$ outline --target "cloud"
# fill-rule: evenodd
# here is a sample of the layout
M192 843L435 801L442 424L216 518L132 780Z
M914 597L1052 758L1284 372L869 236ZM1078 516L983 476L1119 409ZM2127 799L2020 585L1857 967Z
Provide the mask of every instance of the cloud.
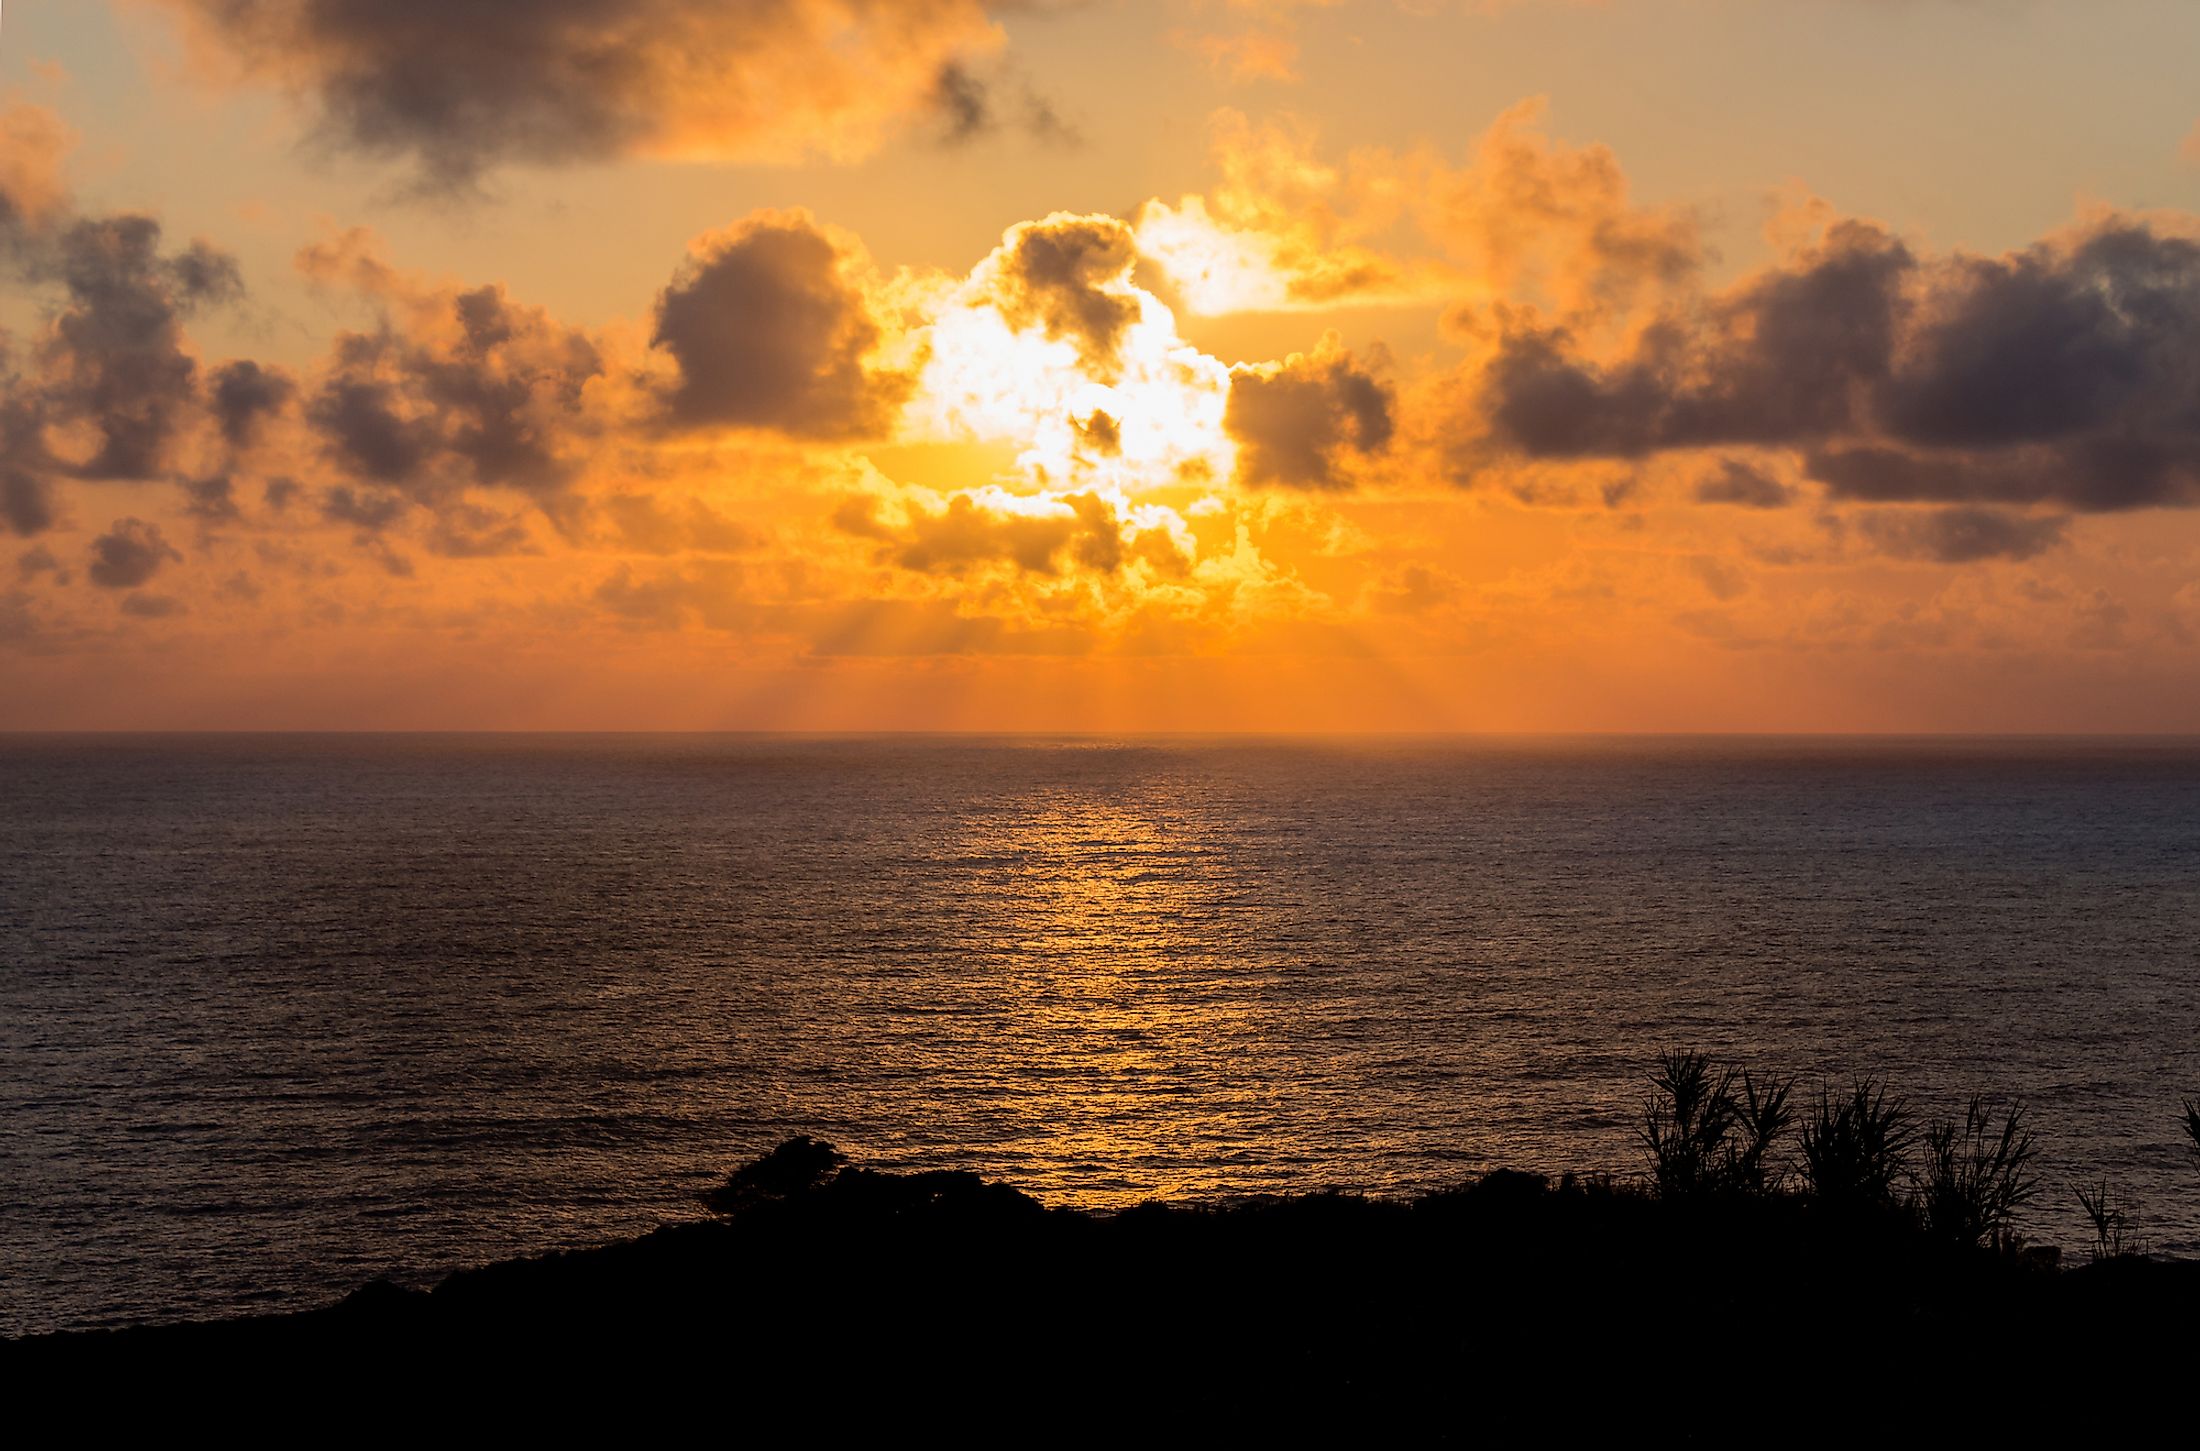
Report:
M750 162L790 162L816 155L847 160L871 151L896 124L932 109L943 70L999 48L1001 37L980 0L544 0L521 7L440 0L160 0L180 17L201 68L218 79L268 82L310 101L324 136L357 153L406 162L423 188L467 188L496 165L589 162L631 155Z
M924 572L956 573L972 566L1006 560L1027 572L1056 574L1067 564L1106 573L1119 569L1123 561L1121 525L1112 502L1086 492L1055 499L1028 500L1002 495L983 502L966 494L953 496L944 509L930 513L913 506L892 550L893 561L904 568Z
M844 499L832 515L834 527L849 535L878 542L877 560L915 573L955 576L999 566L1034 577L1115 576L1137 565L1154 578L1179 579L1189 572L1196 546L1182 517L1164 505L1135 504L1120 496L1095 490L1026 495L990 487L953 494L935 508L914 497L904 499L890 514L877 496L857 495Z
M1738 460L1720 460L1716 473L1698 480L1692 494L1699 503L1726 504L1763 509L1782 507L1793 500L1793 492L1788 487L1756 467Z
M579 445L594 424L586 410L588 388L607 373L602 350L588 333L561 323L543 309L515 302L496 284L465 288L429 285L391 270L372 252L370 240L355 234L301 253L300 268L316 281L341 280L366 289L382 316L374 331L339 334L303 408L304 421L331 463L357 484L388 491L397 499L441 508L454 505L462 490L474 487L511 490L552 509L577 478ZM332 494L332 509L364 528L402 512L345 487ZM249 390L267 396L282 390L263 370L251 378Z
M2142 219L2110 216L2007 256L1924 258L1873 224L1843 220L1786 262L1658 320L1616 359L1593 359L1565 328L1524 324L1505 332L1481 374L1477 402L1489 459L1635 458L1661 451L1745 444L1801 450L1808 474L1836 497L1879 502L2050 504L2082 511L2200 504L2200 252L2200 242Z
M242 296L242 283L234 259L199 241L171 254L163 251L160 223L143 215L74 219L18 260L21 273L32 285L59 286L66 301L34 345L37 399L49 425L86 424L97 438L88 456L66 461L67 471L87 479L145 479L163 472L170 444L198 402L197 363L187 348L180 323L195 310Z
M133 593L126 596L121 603L123 613L134 618L151 619L167 618L188 612L183 602L168 596L140 593Z
M249 360L237 360L216 369L210 380L209 401L221 434L232 449L249 448L264 420L278 412L296 392L296 382L284 371Z
M1993 509L1959 506L1925 510L1877 510L1864 513L1857 522L1864 536L1883 552L1900 557L1923 559L1944 563L1967 563L1991 559L2028 560L2064 542L2067 520L2057 517L2034 517Z
M1608 365L1591 362L1574 349L1574 335L1565 327L1520 326L1506 333L1484 375L1483 408L1499 442L1534 457L1639 457L1658 450L1740 443L1780 444L1824 436L1849 426L1857 385L1884 375L1891 362L1903 280L1915 265L1907 248L1877 228L1854 222L1835 229L1825 246L1786 268L1759 275L1683 317L1666 319L1643 332L1630 355Z
M1059 144L1077 142L1076 132L1027 81L1003 75L982 76L967 63L954 59L940 66L931 95L931 105L941 124L941 140L950 146L970 143L1011 126L1034 138Z
M1319 157L1312 128L1293 120L1255 124L1239 111L1223 109L1210 118L1212 155L1223 176L1206 193L1183 196L1173 205L1155 198L1140 208L1134 224L1140 251L1157 265L1191 313L1210 315L1431 301L1453 282L1426 265L1398 261L1368 244L1394 225L1412 188L1427 185L1426 165L1382 151L1355 152L1343 168Z
M1032 486L1060 494L1066 487L1123 491L1211 480L1226 472L1231 451L1221 423L1230 379L1228 367L1181 337L1172 311L1132 279L1136 261L1125 224L1111 216L1059 214L1009 228L1000 244L960 282L927 287L920 303L924 322L901 339L922 359L904 417L905 437L938 441L1007 443L1017 449L1017 471Z
M1404 186L1426 230L1461 262L1476 292L1512 305L1536 304L1553 309L1576 326L1610 317L1692 281L1709 258L1696 215L1686 208L1637 206L1616 156L1604 145L1568 146L1540 131L1547 103L1536 96L1507 109L1480 137L1466 165L1455 170L1428 156L1404 171Z
M77 212L62 178L61 163L73 138L57 117L42 107L17 102L0 111L0 277L28 294L52 299L25 353L28 369L12 368L6 337L0 333L0 526L22 536L52 528L59 519L58 480L69 477L97 480L143 480L163 476L178 437L190 426L201 403L197 363L188 346L181 323L200 308L236 300L244 291L235 259L199 240L171 252L156 219L131 213L88 217Z
M20 380L0 373L0 522L12 533L28 538L52 527L57 519L57 502L52 477L54 462L48 454L43 436L44 418L35 394Z
M180 480L187 499L186 511L192 518L206 525L233 523L241 517L241 510L236 499L233 479L228 474L217 474L201 478Z
M117 520L107 532L94 539L91 546L92 561L86 572L92 583L107 589L135 589L152 579L167 562L182 560L182 555L168 543L158 526L133 517Z
M658 302L653 343L673 357L679 373L666 398L668 417L680 427L763 427L799 437L840 440L887 432L910 382L899 374L871 369L882 332L852 274L862 261L854 243L817 225L806 213L761 213L735 227L700 239Z
M1132 228L1112 216L1056 213L1040 221L1022 223L1010 228L989 262L993 302L1011 328L1041 327L1048 338L1073 342L1091 375L1104 382L1119 375L1123 334L1142 317L1142 302L1128 281L1138 254Z
M1347 455L1364 456L1384 448L1392 438L1394 394L1389 384L1355 360L1332 332L1313 354L1291 354L1281 362L1234 369L1223 424L1239 448L1237 476L1239 483L1321 489L1344 487L1349 481L1344 472Z
M68 583L69 575L57 557L46 546L36 546L19 554L17 560L18 577L25 580L52 573L58 583Z

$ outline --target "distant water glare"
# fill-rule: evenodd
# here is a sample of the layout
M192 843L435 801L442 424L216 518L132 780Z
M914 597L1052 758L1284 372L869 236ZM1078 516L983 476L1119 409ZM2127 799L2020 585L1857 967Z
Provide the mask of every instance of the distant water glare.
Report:
M2178 1095L2200 1093L2200 746L2181 742L1588 740L1409 742L682 737L8 737L0 747L0 1331L114 1325L323 1303L378 1274L413 1283L508 1255L599 1242L692 1214L698 1190L791 1132L825 1135L870 1165L977 1168L1060 1205L1333 1186L1391 1194L1454 1181L1492 1166L1634 1172L1644 1075L1662 1046L1696 1046L1817 1083L1875 1073L1937 1113L1974 1090L2025 1098L2035 1115L2046 1172L2025 1228L2076 1253L2086 1240L2070 1184L2104 1173L2130 1195L2137 1234L2156 1252L2200 1253L2200 1167L2176 1130Z

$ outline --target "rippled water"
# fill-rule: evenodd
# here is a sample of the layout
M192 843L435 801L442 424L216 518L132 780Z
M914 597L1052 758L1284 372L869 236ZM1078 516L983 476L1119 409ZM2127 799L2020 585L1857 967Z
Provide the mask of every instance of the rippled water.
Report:
M2175 1132L2178 1093L2200 1091L2200 748L2181 742L1542 741L1387 743L669 737L15 738L0 754L0 1330L110 1324L323 1301L376 1274L414 1281L510 1253L608 1239L687 1212L699 1187L793 1130L824 1134L873 1164L974 1166L1066 1204L1324 1185L1402 1191L1497 1165L1628 1170L1647 1060L1663 1044L1701 1045L1817 1079L1880 1072L1936 1109L1975 1089L2023 1095L2034 1108L2048 1167L2034 1232L2078 1244L2071 1178L2103 1172L2126 1185L2154 1249L2200 1251L2200 1169Z

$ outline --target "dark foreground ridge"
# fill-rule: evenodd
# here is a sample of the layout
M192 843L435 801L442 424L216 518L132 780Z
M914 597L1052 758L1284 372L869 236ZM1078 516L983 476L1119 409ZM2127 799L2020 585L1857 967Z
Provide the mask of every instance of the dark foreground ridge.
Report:
M223 1322L41 1337L0 1346L0 1376L18 1403L74 1402L90 1424L144 1414L281 1419L363 1437L418 1432L424 1415L563 1425L705 1415L728 1434L873 1428L1037 1443L1172 1440L1196 1433L1392 1432L1469 1441L1499 1431L1609 1429L1647 1440L1841 1439L1872 1431L1908 1443L1926 1429L2119 1427L2166 1406L2183 1420L2200 1329L2200 1264L2119 1257L2064 1270L2043 1255L1945 1243L1895 1212L1832 1210L1797 1194L1681 1195L1502 1171L1409 1201L1314 1193L1212 1206L1153 1204L1105 1216L1052 1208L968 1172L888 1173L849 1166L829 1145L797 1138L736 1172L706 1200L710 1216L601 1248L491 1265L418 1293L378 1282L325 1310Z

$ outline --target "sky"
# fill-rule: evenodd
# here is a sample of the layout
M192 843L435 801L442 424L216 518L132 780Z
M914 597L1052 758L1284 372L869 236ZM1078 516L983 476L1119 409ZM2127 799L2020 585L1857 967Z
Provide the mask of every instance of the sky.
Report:
M686 729L1064 731L2200 731L2200 5L2171 0L11 0L0 13L0 729Z

